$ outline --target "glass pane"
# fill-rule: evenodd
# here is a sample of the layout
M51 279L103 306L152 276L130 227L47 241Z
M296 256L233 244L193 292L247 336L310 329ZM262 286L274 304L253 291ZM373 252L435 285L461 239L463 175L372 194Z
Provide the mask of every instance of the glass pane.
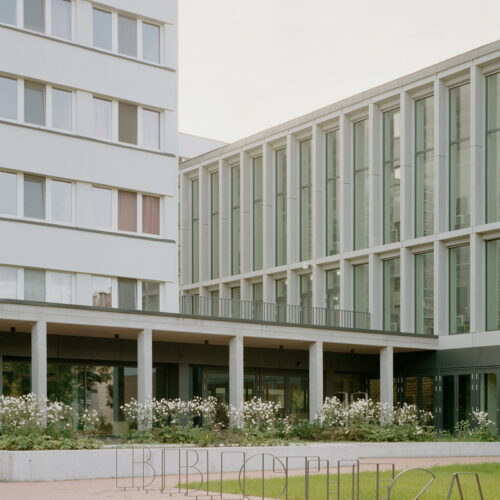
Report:
M240 166L231 167L231 232L232 274L239 274L240 270Z
M326 134L326 241L326 255L333 255L339 252L339 221L340 205L339 176L338 153L337 155L338 147L337 143L338 137L338 131L336 130Z
M301 317L301 322L304 324L312 324L312 275L301 275L300 278L300 295Z
M191 231L192 237L192 282L195 283L199 281L199 180L195 178L192 182L191 189L192 215Z
M0 117L10 119L17 119L17 80L9 78L0 77Z
M369 312L369 288L368 264L353 265L354 281L354 305L355 317L354 326L367 328L365 314L356 314L359 313L365 313Z
M206 386L207 396L211 396L216 398L220 401L225 403L229 403L229 378L227 373L206 373Z
M109 308L112 307L112 279L107 277L97 276L92 276L92 302L93 306L100 307L105 307Z
M40 301L44 302L46 299L46 294L45 271L42 270L26 269L24 271L24 299L27 300Z
M24 120L26 122L38 125L45 125L45 86L39 83L26 81L24 83Z
M50 272L48 275L48 301L50 302L70 304L72 303L72 283L73 277L71 273Z
M211 240L211 278L214 279L219 277L219 176L218 172L215 172L210 175L210 188L211 224L210 228Z
M497 395L497 373L484 373L479 375L479 410L488 413L488 417L493 423L491 431L496 432L498 422L497 407L498 398Z
M160 199L156 197L144 195L142 197L142 232L150 234L160 234Z
M284 265L287 261L287 159L286 148L278 150L275 154L276 168L275 174L276 196L276 265Z
M67 182L53 181L51 183L51 196L52 200L51 207L52 214L51 215L53 221L62 222L71 222L72 218L72 184Z
M308 381L307 377L295 376L288 377L288 381L290 396L290 405L289 412L299 418L307 418L308 406Z
M22 362L4 361L3 366L3 383L4 381L3 395L16 397L28 394L31 390L31 378L30 380L31 371L30 362Z
M455 377L452 375L442 376L443 405L443 426L445 430L449 431L453 431L455 426L454 403L455 398L454 394L455 382Z
M160 30L159 26L158 26L143 22L142 24L143 38L143 59L154 62L159 63L160 61Z
M500 329L500 240L493 240L486 243L486 300L487 330L496 330Z
M118 229L121 230L134 232L137 231L137 193L126 191L118 191Z
M0 3L0 23L4 23L13 25L17 24L16 0L2 0Z
M470 251L469 246L462 246L449 249L450 264L449 268L450 272L449 292L450 302L450 334L461 333L466 333L470 331L470 311L469 307L470 301Z
M118 126L118 141L131 144L137 144L137 106L130 104L119 102L118 117L119 121Z
M364 120L354 124L354 249L360 249L368 247L368 214L369 208L368 197L369 193L368 172L369 157L368 152L368 120Z
M253 241L253 269L258 270L262 269L263 263L263 160L261 156L253 159Z
M17 299L17 268L5 266L0 265L0 297L8 299Z
M108 189L93 187L92 190L92 202L93 226L106 229L112 229L112 191Z
M45 219L45 179L41 177L26 175L24 177L24 216L42 219Z
M486 202L486 210L487 222L494 222L500 220L500 120L500 76L498 73L487 77L487 107L486 111L487 117L487 146L486 163L487 167Z
M434 260L432 251L415 255L415 332L421 334L432 335L434 331L433 327L434 307Z
M45 30L45 0L24 0L24 28L35 31L42 32L42 34Z
M137 57L137 19L131 18L120 15L118 17L118 49L119 53L133 57Z
M112 14L98 9L93 9L93 46L99 48L106 50L112 50Z
M118 278L118 307L121 309L136 310L136 301L137 281L132 279Z
M276 316L276 320L282 322L286 322L287 318L287 283L286 279L281 279L275 281L275 292L277 312Z
M334 325L340 325L340 280L341 274L340 269L334 269L326 271L326 297L327 319L327 325L333 326Z
M274 375L264 375L263 378L263 397L264 401L271 401L280 405L283 410L285 406L285 383L284 376Z
M51 6L52 12L52 35L58 37L70 40L72 36L72 27L71 4L71 0L52 0Z
M67 130L72 130L72 92L56 89L52 89L52 127Z
M17 215L17 175L12 173L2 172L0 170L0 213L5 214Z
M422 391L422 404L421 409L428 412L435 413L434 402L435 388L435 384L434 377L421 377Z
M311 236L312 224L311 219L312 215L311 204L311 192L312 188L311 171L311 139L301 142L299 146L300 150L300 260L308 260L312 255L312 240Z
M97 98L94 98L94 134L96 138L107 140L112 140L112 103L113 102Z
M391 243L399 241L400 237L400 177L401 173L400 166L400 114L399 109L384 112L384 145L383 150L384 172L384 196L383 200L384 204L384 243Z
M384 288L384 329L388 331L400 331L400 258L383 261L384 275L384 280L383 284Z
M458 421L470 420L471 416L472 407L471 402L471 375L467 374L463 375L459 375L458 398Z
M160 113L155 111L144 109L142 116L143 121L142 125L143 131L143 146L146 148L153 149L157 150L160 149Z
M142 281L142 309L146 311L160 311L160 284L154 282Z

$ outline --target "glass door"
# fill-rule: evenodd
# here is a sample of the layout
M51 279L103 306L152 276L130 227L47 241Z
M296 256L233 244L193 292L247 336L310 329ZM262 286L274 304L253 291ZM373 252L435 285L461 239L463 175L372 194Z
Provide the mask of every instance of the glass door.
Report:
M500 390L498 372L480 372L476 374L477 382L477 392L474 404L475 408L480 411L487 412L489 420L493 421L492 432L498 432L500 420L499 395Z

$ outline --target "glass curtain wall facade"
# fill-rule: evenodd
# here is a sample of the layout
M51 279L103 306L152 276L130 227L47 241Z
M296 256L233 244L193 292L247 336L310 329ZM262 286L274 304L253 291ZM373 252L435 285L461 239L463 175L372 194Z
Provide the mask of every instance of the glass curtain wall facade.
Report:
M211 197L210 195L211 213L211 278L215 279L219 277L219 172L215 172L210 175L210 189Z
M400 331L400 309L401 305L400 300L400 258L395 258L393 259L385 260L383 263L383 274L384 272L383 285L384 290L383 297L383 302L384 312L383 316L384 324L384 330L389 331Z
M275 151L275 186L276 208L275 220L276 226L276 266L287 264L287 176L287 159L286 148Z
M240 216L240 166L238 165L230 168L231 184L231 268L232 274L240 274L240 223L241 225Z
M383 115L383 177L384 191L383 195L384 215L384 222L383 226L384 234L384 243L392 243L400 240L400 179L401 175L400 162L400 113L399 108L385 112Z
M449 249L449 274L450 276L449 283L450 321L450 334L467 333L470 331L470 249L467 244L462 246L454 247Z
M353 302L354 306L354 311L359 312L369 312L369 272L368 263L353 266L354 294L354 298ZM361 315L355 315L354 327L366 327L364 319Z
M433 234L434 230L434 97L432 96L416 101L415 106L415 237L421 237Z
M326 255L336 255L339 251L339 224L340 202L340 175L338 151L338 129L327 133L325 137L326 141L326 236Z
M500 220L500 73L498 73L487 77L487 108L486 112L487 120L487 130L486 145L487 149L486 160L486 223L495 222Z
M195 283L199 281L199 205L199 179L193 179L191 186L191 222L192 266L192 282Z
M426 252L415 255L415 333L430 335L434 334L434 257L433 252Z
M486 243L486 317L487 315L486 326L487 330L500 330L500 240L493 240Z
M311 138L299 143L300 173L300 240L299 244L300 250L300 260L309 260L312 256L312 205L311 201L312 189L311 166Z
M450 185L449 190L450 204L449 208L450 216L450 230L460 229L470 225L470 205L469 196L470 176L469 172L470 166L470 84L465 84L449 90L450 103L450 132L449 155L450 159L449 178Z
M252 160L253 180L253 270L261 270L263 266L263 157L260 156Z
M368 247L369 211L369 206L368 202L369 196L368 171L369 163L369 156L368 149L369 143L368 120L363 120L354 124L354 250L361 249Z

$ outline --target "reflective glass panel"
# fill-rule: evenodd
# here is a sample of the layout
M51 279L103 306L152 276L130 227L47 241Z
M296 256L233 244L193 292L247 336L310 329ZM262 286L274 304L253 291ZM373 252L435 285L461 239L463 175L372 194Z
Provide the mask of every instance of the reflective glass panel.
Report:
M24 28L35 31L44 33L45 29L45 0L23 0L24 6Z
M138 130L138 126L137 122L138 116L138 109L136 105L120 102L118 106L118 141L131 144L137 144Z
M500 73L487 76L487 110L486 108L487 120L486 153L486 175L487 179L486 188L486 222L495 222L500 220Z
M99 228L108 229L112 229L112 190L96 187L92 187L92 218L93 226Z
M25 122L43 126L45 125L45 86L39 83L28 81L24 81L24 118Z
M72 121L72 92L53 88L52 91L52 126L55 128L67 130L72 130L73 126Z
M142 281L142 310L149 311L160 311L160 284L156 282Z
M470 247L467 245L451 248L449 250L449 273L450 277L449 286L450 316L450 334L463 333L468 333L470 330Z
M29 269L24 269L24 300L42 301L42 302L46 301L46 282L45 271L41 270Z
M52 0L51 6L52 14L52 35L58 37L70 40L72 37L72 13L71 15L72 3L70 0Z
M143 109L142 112L143 145L146 148L150 149L159 150L160 148L160 114L159 112Z
M67 182L51 181L51 213L52 211L51 217L53 221L62 222L71 222L72 218L72 184Z
M137 286L137 281L132 279L118 278L118 306L120 309L135 310L136 308Z
M231 174L231 254L232 252L231 262L232 274L240 274L240 223L241 225L240 216L240 169L239 165L231 168L230 172Z
M415 333L432 335L434 331L433 325L434 323L434 263L433 252L428 252L415 255Z
M16 8L17 4L16 0L2 0L0 3L0 23L15 25L17 24L17 15Z
M500 330L500 240L486 241L486 310L487 320L486 322L487 330Z
M108 277L98 276L92 276L92 305L98 307L104 307L108 308L112 307L112 279Z
M387 331L400 331L400 306L400 258L385 260L383 263L384 278L383 282L384 290L384 329Z
M121 54L133 57L137 57L137 19L131 18L120 15L118 17L118 52Z
M340 178L338 150L338 131L334 130L326 134L326 228L326 255L333 255L339 252L339 224L340 202L340 193L339 189Z
M72 288L73 276L71 273L51 272L48 275L48 301L50 302L70 304L72 303Z
M4 172L0 171L0 213L4 214L17 215L17 175L12 173Z
M45 179L42 177L28 175L24 175L24 216L41 219L45 219Z
M15 299L17 298L17 268L13 267L5 266L0 265L0 298Z
M354 323L355 327L367 328L365 313L369 312L369 286L368 264L361 264L353 266L354 284L354 309L355 313Z
M99 48L111 51L112 49L112 13L93 8L93 46Z
M143 22L142 24L143 42L143 59L153 62L158 63L160 62L160 30L159 26Z
M112 102L110 101L98 98L93 98L94 106L94 134L96 138L107 140L112 140Z
M17 119L17 80L0 76L0 117L10 119Z
M192 251L192 282L195 283L199 281L199 179L193 179L191 186L191 198L192 208L191 206L192 214L191 212L192 219L191 223Z

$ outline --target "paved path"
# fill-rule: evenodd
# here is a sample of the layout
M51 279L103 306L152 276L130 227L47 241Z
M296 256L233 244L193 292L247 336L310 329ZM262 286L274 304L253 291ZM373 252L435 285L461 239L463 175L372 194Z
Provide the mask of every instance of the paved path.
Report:
M186 500L186 495L176 495L170 496L156 492L148 492L133 490L125 490L116 488L114 479L98 479L94 480L60 481L54 482L34 482L0 483L0 500L86 500L109 499L132 500ZM447 457L445 458L414 458L392 459L388 458L360 460L364 462L395 463L397 470L414 467L429 467L436 465L469 464L491 462L500 462L500 457ZM168 485L175 485L177 481L177 476L168 476ZM369 470L375 467L367 464L361 470ZM299 474L303 471L291 471L291 474ZM227 478L235 477L235 474L226 474Z

